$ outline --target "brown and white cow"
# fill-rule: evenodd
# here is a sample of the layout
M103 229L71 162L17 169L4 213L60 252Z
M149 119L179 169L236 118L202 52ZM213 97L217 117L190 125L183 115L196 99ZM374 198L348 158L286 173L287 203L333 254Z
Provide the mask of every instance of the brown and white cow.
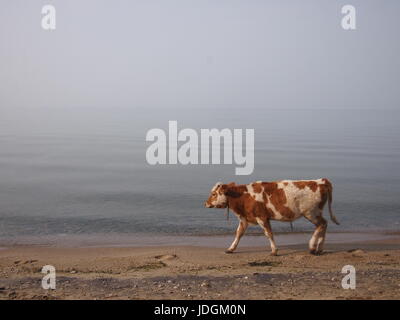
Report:
M273 182L263 182L259 181L246 185L237 185L233 182L228 184L217 183L212 189L209 197L204 206L210 208L231 208L239 218L239 225L236 232L236 236L232 244L226 251L226 253L232 253L236 248L249 223L252 224L258 224L263 228L265 235L269 238L271 245L272 255L277 255L277 248L274 241L273 234L271 229L270 220L290 222L295 220L303 216L315 225L316 229L309 243L310 253L316 254L322 253L327 225L327 221L322 216L324 206L328 200L330 218L334 223L339 224L334 216L331 208L332 198L332 185L329 180L324 178L315 180L285 180Z

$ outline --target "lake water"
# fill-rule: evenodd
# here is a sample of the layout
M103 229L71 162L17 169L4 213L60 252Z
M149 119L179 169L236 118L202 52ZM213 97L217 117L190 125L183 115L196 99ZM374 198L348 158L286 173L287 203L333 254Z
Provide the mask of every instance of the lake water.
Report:
M0 240L40 236L57 236L70 237L96 234L115 235L217 235L232 232L236 227L235 217L231 214L231 223L227 223L224 210L208 209L202 207L212 186L218 181L244 183L259 180L330 178L334 186L333 209L341 225L329 224L329 231L345 231L400 230L400 111L360 110L267 110L244 108L240 110L219 109L189 110L134 110L115 108L93 110L72 108L68 110L57 109L47 110L31 108L16 110L0 109ZM174 165L152 166L146 163L145 152L149 144L145 140L146 132L152 128L168 129L168 120L177 120L179 129L188 128L255 128L255 169L251 176L235 176L235 165ZM313 230L310 222L298 220L293 224L296 231ZM275 222L272 229L283 232L290 231L289 224ZM249 231L260 232L255 226Z

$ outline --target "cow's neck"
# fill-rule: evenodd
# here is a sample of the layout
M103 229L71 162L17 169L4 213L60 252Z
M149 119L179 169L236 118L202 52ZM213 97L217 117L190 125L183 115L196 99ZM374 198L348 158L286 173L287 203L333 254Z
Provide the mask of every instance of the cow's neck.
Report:
M243 201L242 196L238 197L228 197L228 204L229 208L237 214L242 216L244 214L243 210L244 204L243 206Z

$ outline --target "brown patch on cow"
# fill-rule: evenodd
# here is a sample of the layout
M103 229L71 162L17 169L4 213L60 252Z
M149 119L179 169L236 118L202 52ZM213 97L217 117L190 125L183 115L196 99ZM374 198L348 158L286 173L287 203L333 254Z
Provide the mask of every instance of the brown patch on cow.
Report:
M296 186L296 187L300 189L305 189L303 188L308 187L314 192L316 192L318 188L318 185L316 181L296 181L292 183Z
M247 192L247 190L246 186L242 185L228 184L230 185L226 185L226 186L223 190L224 194L229 197L236 198L237 198L243 195L246 190Z
M272 213L270 209L266 207L264 203L257 201L256 200L253 208L254 214L254 218L258 217L259 218L262 220L268 219L272 217ZM256 221L252 223L257 223L257 221L258 220L254 219Z
M264 191L267 195L271 195L278 187L278 184L275 182L263 182L262 185L263 189L264 187Z
M230 184L225 184L221 185L221 187L219 189L220 194L224 194L227 190L236 186L237 185L233 182L228 183Z
M262 191L262 187L261 183L253 183L252 186L255 193L261 193Z
M267 204L268 202L268 198L266 192L263 192L262 194L264 203Z
M269 209L265 207L265 203L257 201L247 192L247 186L243 185L237 185L229 188L226 194L228 198L229 207L236 213L240 216L246 219L246 221L253 224L257 224L257 217L272 218L272 213Z
M299 189L304 189L306 187L306 183L303 181L296 181L292 183Z
M332 189L332 185L330 181L326 178L323 178L322 180L324 184L328 186L328 187Z
M272 204L275 208L285 219L289 220L293 219L295 215L290 208L286 206L287 200L285 192L283 189L277 189L271 194L270 199Z
M309 181L308 186L311 190L311 191L316 192L318 188L318 183L314 181Z
M288 186L288 182L284 182L284 184L283 182L284 186Z
M286 206L287 200L286 195L284 189L279 189L277 182L263 182L262 185L264 189L263 198L268 200L268 196L272 204L275 208L282 216L285 220L289 220L293 219L295 215L290 208ZM270 210L272 216L275 216L273 212ZM265 205L269 202L266 200Z

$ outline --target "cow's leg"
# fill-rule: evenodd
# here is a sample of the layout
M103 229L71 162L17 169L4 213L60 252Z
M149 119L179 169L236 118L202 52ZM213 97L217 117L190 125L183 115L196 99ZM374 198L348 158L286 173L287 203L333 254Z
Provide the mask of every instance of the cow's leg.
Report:
M327 227L327 221L323 218L321 214L320 215L312 216L305 216L306 218L316 226L316 228L311 239L310 240L309 245L310 253L313 254L318 254L322 253L324 244L326 231Z
M228 253L234 253L232 252L236 249L239 242L244 233L247 228L248 224L246 220L242 219L241 219L239 223L238 227L236 231L236 235L234 240L231 245L225 252Z
M264 232L265 235L269 238L272 252L271 254L275 256L276 256L278 251L274 240L272 231L269 219L262 220L262 219L257 218L257 221L259 225L263 228Z

